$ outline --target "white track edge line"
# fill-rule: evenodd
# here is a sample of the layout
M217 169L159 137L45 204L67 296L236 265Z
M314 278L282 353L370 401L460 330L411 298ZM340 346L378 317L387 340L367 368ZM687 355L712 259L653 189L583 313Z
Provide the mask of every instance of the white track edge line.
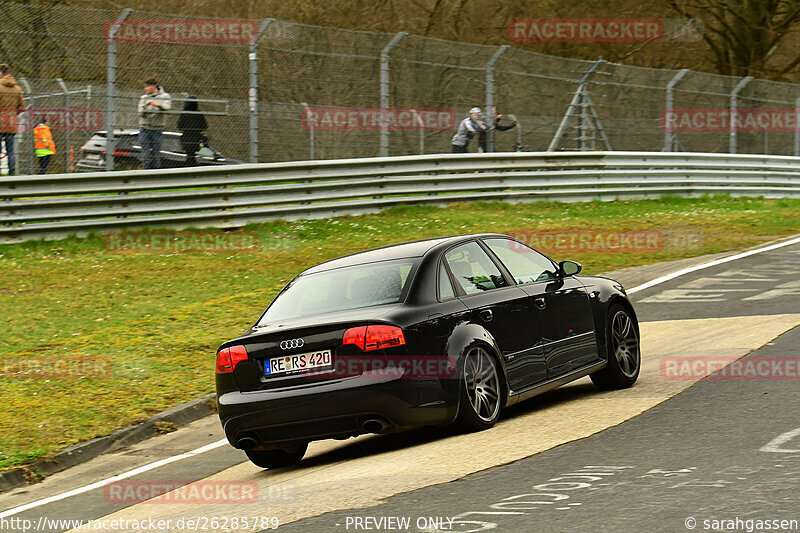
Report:
M722 264L739 259L791 245L800 243L800 237L792 239L760 248L722 258L706 263L683 269L677 271L660 277L627 290L627 293L632 294L651 287L690 273Z
M8 510L0 513L0 518L4 518L37 507L51 503L93 490L101 487L107 484L135 476L139 474L180 460L199 455L206 452L220 447L228 443L227 439L223 439L182 454L177 455L170 457L144 465L123 473L59 494L31 502Z

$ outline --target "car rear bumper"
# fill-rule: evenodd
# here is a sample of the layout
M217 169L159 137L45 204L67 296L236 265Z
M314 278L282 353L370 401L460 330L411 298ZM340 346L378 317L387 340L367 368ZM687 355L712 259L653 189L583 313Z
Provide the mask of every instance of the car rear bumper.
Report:
M254 439L256 448L268 449L294 442L349 437L361 434L431 425L442 425L451 422L456 417L458 406L458 380L386 378L362 375L354 377L305 386L243 393L236 391L218 394L219 415L228 441L235 447L245 447L243 439Z
M76 168L80 170L105 170L105 161L102 159L80 159L75 165Z

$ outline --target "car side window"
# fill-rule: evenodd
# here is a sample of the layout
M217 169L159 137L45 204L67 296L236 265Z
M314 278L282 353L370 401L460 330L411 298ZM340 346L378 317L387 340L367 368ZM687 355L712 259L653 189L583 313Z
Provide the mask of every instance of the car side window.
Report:
M444 262L442 262L439 267L439 280L438 284L439 296L439 300L444 300L456 297L453 289L452 284L447 272Z
M512 275L518 284L524 284L533 282L550 280L556 278L556 267L553 262L543 255L523 243L508 239L498 238L484 239L485 243L500 260Z
M445 258L453 274L467 295L475 294L501 287L507 286L506 280L492 260L476 242L471 242L452 249L445 254Z
M120 135L115 137L116 149L130 149L134 147L139 148L138 143L138 137L135 135Z
M183 152L180 142L180 137L171 135L164 135L163 138L162 151L177 152Z

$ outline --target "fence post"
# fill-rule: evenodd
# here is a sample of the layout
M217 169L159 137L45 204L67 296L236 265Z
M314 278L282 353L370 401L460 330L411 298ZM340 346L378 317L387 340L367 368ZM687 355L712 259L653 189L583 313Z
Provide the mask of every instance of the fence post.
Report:
M414 123L418 127L419 143L419 154L422 155L425 153L424 128L424 124L421 117L416 109L411 109L412 114Z
M65 143L64 147L65 163L65 172L69 172L69 158L70 136L70 124L67 122L65 130ZM64 117L70 117L69 106L69 90L61 77L56 79L64 94L64 108L65 106Z
M800 97L798 97L795 102L795 124L794 147L794 156L800 157L800 121L797 119L800 119Z
M487 152L494 152L494 135L495 117L492 109L494 105L494 69L495 65L502 55L509 49L509 45L502 45L496 50L486 67L486 109L487 123L489 127L487 134Z
M313 126L308 125L308 117L311 110L309 106L306 102L301 102L301 105L305 108L306 112L306 120L307 128L309 132L309 159L313 161L315 158L315 136Z
M754 79L751 75L741 79L730 95L730 113L729 117L730 123L729 152L733 154L737 153L737 130L736 126L738 109L738 95L750 81Z
M276 19L272 18L268 18L261 21L257 34L250 44L249 58L249 105L250 119L249 123L250 143L250 163L258 163L258 58L258 42L267 28Z
M669 114L672 112L674 104L674 99L673 90L676 84L688 73L690 69L682 69L669 81L666 87L666 98L665 121L665 142L663 151L668 152L673 151L675 140L675 135L669 126L668 122Z
M35 150L31 152L31 159L24 157L20 149L22 138L26 136L26 146L27 144L27 133L19 132L14 138L14 147L16 163L16 174L33 174L35 169ZM32 113L29 109L33 106L32 102L36 101L36 96L32 94L32 89L26 78L17 78L17 82L23 90L29 103L28 110L24 111L25 122L32 135L33 130L31 125L32 119L31 115ZM33 147L33 141L29 144ZM24 159L25 165L21 165ZM21 126L19 129L22 130Z
M389 55L392 50L408 32L398 32L381 51L380 56L380 104L383 114L381 122L380 153L381 157L387 157L389 152L389 135L387 119L387 112L389 105L389 93L390 85L389 74L390 70Z
M107 108L105 124L106 132L106 170L114 170L114 159L115 99L116 75L116 37L122 25L129 16L133 10L132 8L125 8L118 19L109 27L107 58Z

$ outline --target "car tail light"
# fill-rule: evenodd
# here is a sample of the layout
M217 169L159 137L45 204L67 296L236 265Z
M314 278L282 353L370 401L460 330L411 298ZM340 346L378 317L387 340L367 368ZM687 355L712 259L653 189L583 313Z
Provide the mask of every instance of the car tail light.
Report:
M232 372L240 361L246 360L248 356L245 346L238 345L228 348L224 348L217 353L216 368L216 373L219 374Z
M114 152L114 156L127 156L132 155L132 152L131 151L121 150L115 150Z
M368 351L403 345L405 345L405 341L404 334L401 328L395 326L377 325L372 325L368 326L360 326L346 330L343 336L343 344L352 344L357 346L364 351Z

